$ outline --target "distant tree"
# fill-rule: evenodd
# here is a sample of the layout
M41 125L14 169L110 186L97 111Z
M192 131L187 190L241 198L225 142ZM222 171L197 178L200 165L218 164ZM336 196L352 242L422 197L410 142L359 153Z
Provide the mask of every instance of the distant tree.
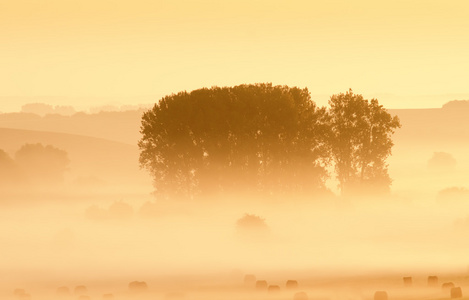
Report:
M433 156L428 160L427 165L430 169L439 170L437 171L449 170L454 169L457 163L456 159L449 153L443 152L434 152Z
M242 218L238 219L236 223L237 228L240 228L240 230L244 230L245 229L249 230L254 229L259 229L259 228L263 229L263 230L268 228L268 227L265 222L265 219L253 214L245 214Z
M62 106L58 105L54 107L54 106L48 104L42 103L29 103L22 106L21 111L23 113L30 113L35 114L41 116L56 114L67 116L70 116L76 113L76 110L71 106Z
M330 130L329 142L341 193L344 194L365 191L385 192L389 190L391 180L388 174L386 159L391 153L393 143L391 137L395 130L401 126L397 116L391 116L375 98L370 101L364 99L362 95L354 94L351 89L347 92L331 96L329 103L330 107L328 111Z
M41 103L29 103L24 105L23 105L21 109L21 112L27 113L31 113L43 116L47 114L52 114L54 113L54 109L52 105Z
M153 177L157 193L190 197L202 193L207 194L221 192L258 191L269 194L288 192L316 191L323 189L326 176L325 165L327 158L324 121L325 109L319 109L311 99L308 90L268 84L257 84L221 88L217 87L200 89L190 92L183 92L164 97L150 110L143 114L141 129L142 138L139 142L141 167L148 169Z
M454 204L469 203L469 189L468 189L464 187L450 187L439 191L436 198L438 203L443 204Z
M268 235L270 231L270 229L263 218L253 214L245 214L244 216L236 221L236 230L238 234L244 237L255 238L259 238L264 237Z
M37 144L24 144L15 154L15 160L24 173L28 176L28 178L34 182L47 183L57 183L62 181L65 172L68 168L69 161L68 156L66 151L54 147L50 145L44 146L39 143Z

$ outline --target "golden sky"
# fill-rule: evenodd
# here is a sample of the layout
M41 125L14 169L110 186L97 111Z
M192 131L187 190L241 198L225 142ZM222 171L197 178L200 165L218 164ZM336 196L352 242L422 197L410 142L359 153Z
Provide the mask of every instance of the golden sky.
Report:
M324 105L330 95L351 89L367 97L376 97L388 108L437 107L450 100L469 98L469 0L350 1L340 0L316 1L214 0L194 1L172 0L0 0L0 111L18 110L20 105L32 101L23 97L60 96L51 100L51 104L72 105L102 105L113 99L132 105L133 97L154 96L156 100L167 94L213 86L230 86L245 83L268 82L308 88L316 101Z

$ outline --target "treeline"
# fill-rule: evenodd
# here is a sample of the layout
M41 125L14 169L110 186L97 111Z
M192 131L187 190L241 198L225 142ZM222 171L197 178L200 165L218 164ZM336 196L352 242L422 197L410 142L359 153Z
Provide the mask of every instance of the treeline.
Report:
M21 106L21 113L30 113L35 114L40 116L55 115L71 116L77 113L85 113L75 110L73 106L56 105L54 106L49 104L43 103L29 103ZM108 112L131 111L145 109L150 105L141 104L139 105L107 105L92 107L89 108L89 114L95 114L103 112Z
M66 151L54 147L50 145L45 145L39 144L26 144L16 151L13 158L8 155L5 151L0 149L0 188L7 188L13 186L27 184L54 184L62 182L64 178L64 174L67 169L70 162Z
M166 96L143 115L141 129L142 138L139 142L141 166L149 170L153 177L156 193L168 198L175 197L193 198L198 196L245 192L269 195L298 194L310 194L326 190L325 181L332 176L330 170L333 165L342 193L355 193L360 191L387 192L391 183L385 160L391 153L392 144L391 135L400 125L398 118L392 116L374 99L368 101L360 95L353 94L352 90L330 97L329 107L318 107L312 100L308 90L268 84L255 84L230 87L203 89Z

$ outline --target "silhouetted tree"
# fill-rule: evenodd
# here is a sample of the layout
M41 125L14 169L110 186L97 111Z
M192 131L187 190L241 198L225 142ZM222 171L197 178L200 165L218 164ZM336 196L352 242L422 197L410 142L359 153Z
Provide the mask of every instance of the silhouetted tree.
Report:
M138 144L140 149L140 165L151 172L157 193L190 196L202 193L241 191L259 191L269 194L288 191L299 192L323 189L326 174L324 161L327 157L325 142L325 109L319 109L311 99L308 90L268 84L257 84L221 88L217 87L200 89L190 92L183 92L164 97L150 110L143 114L141 129L142 137Z
M15 160L22 170L33 182L48 183L57 183L62 181L64 173L68 168L69 161L68 156L66 151L54 147L50 145L44 146L39 143L37 144L24 144L15 154Z
M351 89L347 92L331 96L329 103L330 107L328 111L330 130L330 137L329 142L337 176L342 194L363 191L385 192L389 189L391 182L387 169L386 158L390 155L393 144L391 137L395 129L401 126L397 116L391 116L375 98L370 101L364 99L362 95L354 94Z

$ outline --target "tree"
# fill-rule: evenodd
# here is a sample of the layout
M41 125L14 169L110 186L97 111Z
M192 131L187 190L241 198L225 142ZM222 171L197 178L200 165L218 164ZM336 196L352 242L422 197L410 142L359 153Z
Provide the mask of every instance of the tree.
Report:
M457 164L457 162L453 156L449 153L443 152L434 152L433 156L428 160L427 165L430 169L440 171L444 171L453 170Z
M69 159L66 151L54 147L50 145L44 146L39 143L35 144L24 144L15 154L15 160L24 173L26 174L28 178L34 182L47 183L57 183L63 181L64 172L68 169Z
M270 230L269 226L266 224L265 219L253 214L245 214L244 216L236 221L236 229L237 233L240 237L245 238L256 240L261 239L268 237Z
M143 114L141 129L142 137L138 144L140 149L140 166L150 171L153 178L157 193L169 196L193 197L200 194L210 194L224 192L261 192L267 194L275 194L287 192L300 192L323 189L326 176L325 166L327 157L325 141L325 109L319 109L311 99L308 90L268 84L257 84L221 88L217 87L200 89L190 92L183 92L164 97L151 109Z
M368 191L383 192L388 191L391 183L387 168L386 159L391 153L392 143L391 136L401 125L397 116L391 116L375 98L370 101L364 99L362 95L353 94L351 88L348 92L331 96L329 103L330 107L328 112L330 131L329 142L331 149L331 154L335 167L340 189L342 194L352 193L360 191Z

